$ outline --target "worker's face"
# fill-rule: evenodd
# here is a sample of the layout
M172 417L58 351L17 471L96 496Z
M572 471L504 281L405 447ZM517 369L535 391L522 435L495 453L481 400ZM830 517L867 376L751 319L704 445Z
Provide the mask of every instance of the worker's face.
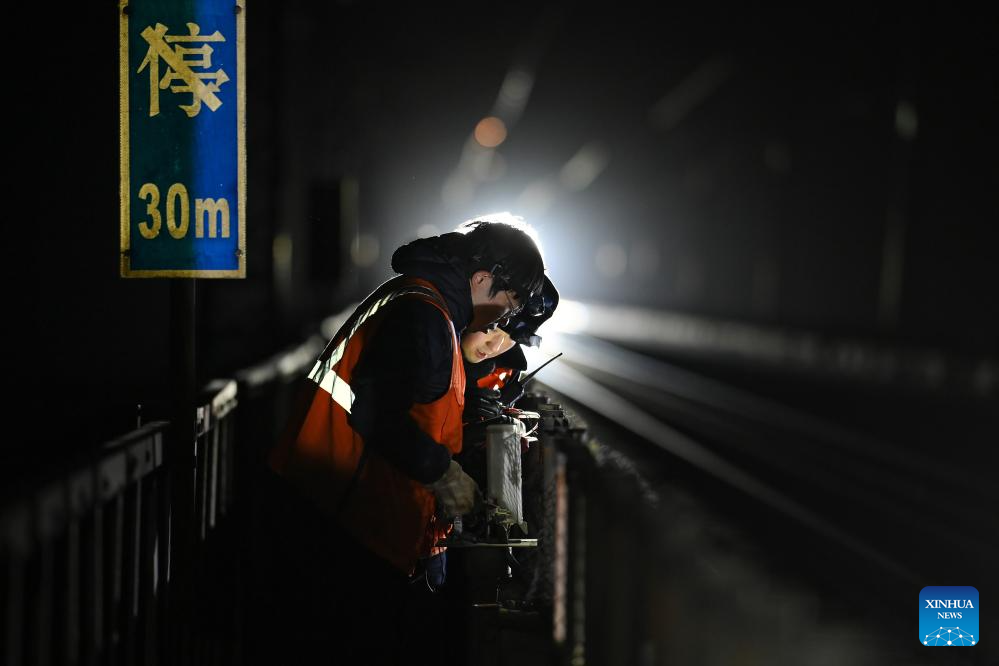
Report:
M515 343L506 332L498 327L488 332L470 332L462 336L461 346L464 357L469 363L478 363L501 354L512 348Z
M477 271L470 279L471 292L473 308L473 318L468 327L467 331L486 331L502 320L508 314L518 309L521 304L515 293L511 291L499 291L494 294L490 295L494 277L487 271Z

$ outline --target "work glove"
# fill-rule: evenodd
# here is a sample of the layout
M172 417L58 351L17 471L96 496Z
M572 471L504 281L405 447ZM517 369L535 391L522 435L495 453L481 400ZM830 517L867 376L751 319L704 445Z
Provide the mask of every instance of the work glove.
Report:
M481 495L479 488L475 482L462 468L458 462L451 460L447 469L441 478L426 486L436 495L438 512L447 518L469 513L475 505L477 497Z
M496 425L512 425L516 420L513 416L501 415L500 416L486 420L479 421L465 425L463 429L463 447L480 446L485 443L486 435L486 430L489 426Z
M463 412L463 421L469 423L498 416L502 413L503 405L500 401L500 391L493 389L480 389L466 393Z

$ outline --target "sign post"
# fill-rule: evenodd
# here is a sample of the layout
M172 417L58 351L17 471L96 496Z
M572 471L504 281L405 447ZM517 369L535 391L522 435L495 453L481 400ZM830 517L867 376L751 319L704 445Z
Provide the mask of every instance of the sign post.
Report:
M194 516L192 468L199 450L194 408L197 380L195 320L197 278L246 278L245 71L245 0L119 0L120 216L120 276L124 278L170 278L170 352L172 412L172 440L167 450L168 497L160 498L170 509L169 529L158 544L170 573L157 598L161 609L156 652L164 663L187 662L197 638L193 620L200 574Z

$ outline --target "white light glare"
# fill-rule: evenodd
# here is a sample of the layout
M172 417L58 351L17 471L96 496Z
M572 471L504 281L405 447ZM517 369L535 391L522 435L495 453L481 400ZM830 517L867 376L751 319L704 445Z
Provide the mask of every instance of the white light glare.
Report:
M553 332L574 333L584 331L588 328L590 317L588 307L579 302L570 300L561 299L551 319L546 323L545 328Z

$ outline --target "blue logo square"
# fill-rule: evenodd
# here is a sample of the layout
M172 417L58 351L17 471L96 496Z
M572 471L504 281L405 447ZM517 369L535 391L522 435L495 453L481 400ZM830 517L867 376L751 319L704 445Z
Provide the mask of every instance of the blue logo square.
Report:
M979 632L980 621L979 593L976 588L969 586L927 586L922 589L919 596L920 605L919 618L919 640L922 645L950 647L977 645L980 639Z

